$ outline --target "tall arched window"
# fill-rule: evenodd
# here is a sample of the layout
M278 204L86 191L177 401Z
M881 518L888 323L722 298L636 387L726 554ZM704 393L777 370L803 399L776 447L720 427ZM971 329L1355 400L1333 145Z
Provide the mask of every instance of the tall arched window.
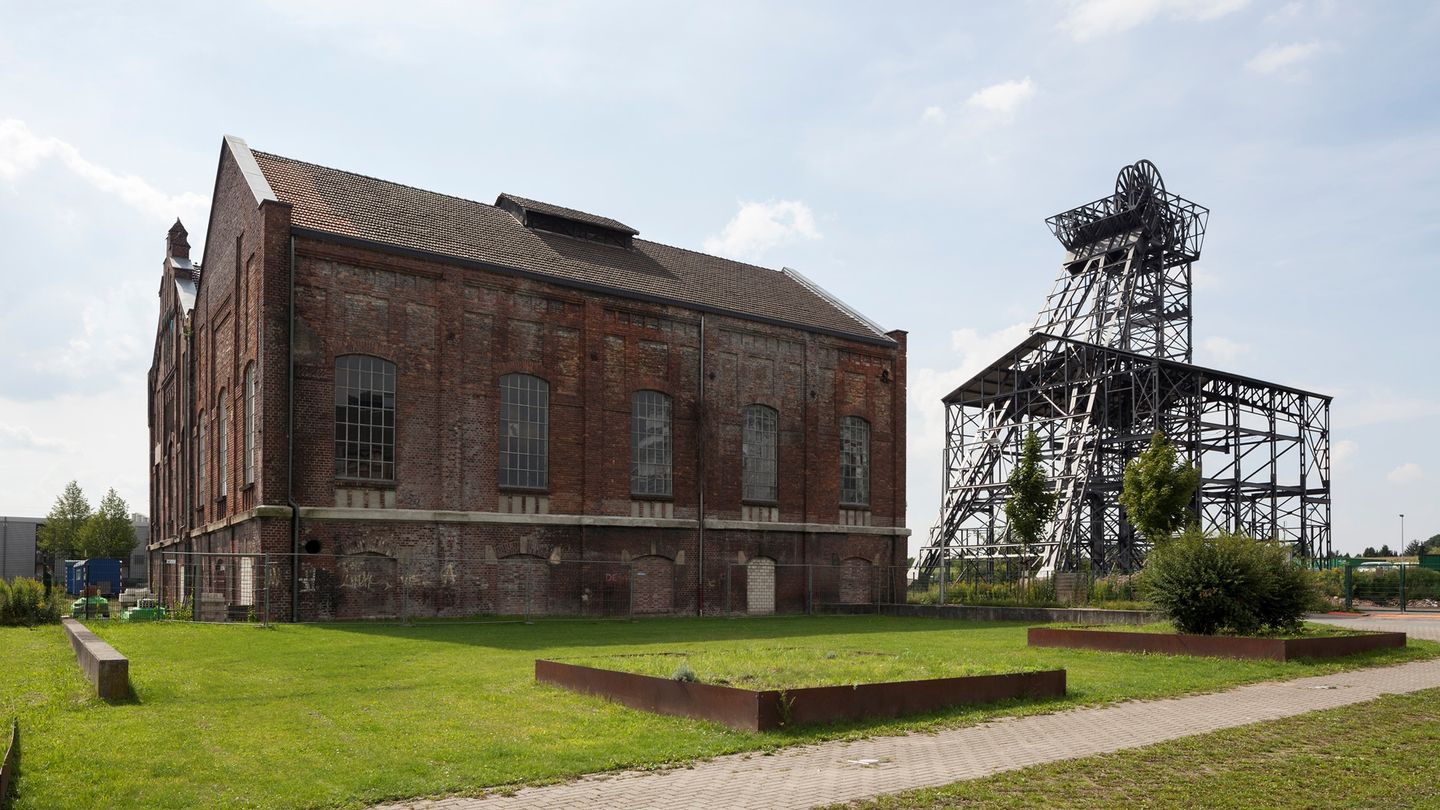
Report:
M218 498L225 498L228 494L228 454L229 446L228 411L225 391L220 391L217 412L217 456Z
M862 418L853 416L842 417L840 428L840 500L842 505L864 507L869 505L870 456L869 451L870 424Z
M762 404L751 404L744 409L744 423L742 447L742 497L744 501L772 503L778 500L778 411Z
M532 489L548 488L548 382L531 374L505 374L500 379L501 408L500 415L500 457L499 486Z
M631 491L633 495L669 497L673 496L671 398L660 391L636 391L632 396L632 444Z
M256 384L255 365L252 361L246 368L244 375L244 412L243 463L245 484L253 484L255 480L257 422L256 417Z
M394 481L394 464L396 401L396 372L394 363L375 357L359 355L349 355L336 358L335 387L335 471L337 477L343 478Z
M209 498L207 475L208 471L209 451L206 413L202 410L199 415L198 436L197 489L197 507L202 509L207 505Z

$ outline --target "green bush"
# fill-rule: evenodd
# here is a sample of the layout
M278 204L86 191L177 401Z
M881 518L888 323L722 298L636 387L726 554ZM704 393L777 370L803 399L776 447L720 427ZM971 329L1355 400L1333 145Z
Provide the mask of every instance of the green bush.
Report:
M61 593L54 587L48 599L45 594L43 585L36 580L21 577L7 583L0 579L0 625L22 625L29 626L59 622L61 615Z
M1312 573L1293 562L1285 546L1240 535L1222 534L1213 538L1193 529L1151 551L1141 578L1145 594L1164 612L1181 632L1210 635L1222 632L1248 635L1263 630L1289 631L1298 629L1305 613L1314 605L1319 587Z

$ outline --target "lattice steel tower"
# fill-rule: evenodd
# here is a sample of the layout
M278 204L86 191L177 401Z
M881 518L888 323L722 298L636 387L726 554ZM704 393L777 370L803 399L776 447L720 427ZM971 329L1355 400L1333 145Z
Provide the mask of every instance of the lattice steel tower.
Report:
M1329 397L1192 365L1191 267L1200 254L1209 210L1166 191L1155 165L1144 159L1121 170L1112 195L1048 218L1047 223L1067 252L1059 275L1027 339L945 398L947 423L943 510L917 563L918 578L928 581L942 558L984 563L1006 558L1040 571L1072 570L1086 563L1096 571L1131 571L1140 565L1147 547L1130 526L1118 502L1124 465L1145 448L1153 431L1163 430L1184 456L1201 466L1202 481L1194 506L1202 526L1288 540L1306 557L1329 553ZM1040 439L1047 473L1060 495L1056 513L1040 543L1022 550L1010 541L1003 522L1007 480L1026 434L1033 429Z

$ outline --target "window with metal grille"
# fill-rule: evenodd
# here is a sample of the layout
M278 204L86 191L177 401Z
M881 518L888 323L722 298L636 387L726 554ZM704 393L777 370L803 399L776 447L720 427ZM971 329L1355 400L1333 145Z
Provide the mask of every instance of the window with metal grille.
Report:
M247 366L244 377L244 435L243 456L244 480L247 485L255 483L256 429L256 391L255 366L253 362Z
M207 426L205 412L201 411L199 415L198 440L198 488L197 509L203 509L209 497L207 477L209 454Z
M394 464L396 403L396 372L394 364L379 358L360 355L349 355L336 358L335 386L335 473L340 478L394 481Z
M773 503L778 500L778 411L765 405L753 404L744 408L744 425L742 447L742 496L745 501Z
M227 415L226 394L223 390L219 397L219 402L217 410L217 429L218 459L217 463L218 483L218 498L225 498L228 494L228 442L229 436Z
M671 413L671 397L656 391L637 391L632 396L632 446L631 489L632 495L669 497L673 495L672 468L673 463Z
M870 425L861 417L848 416L841 419L840 432L840 499L843 506L869 506L870 455L869 450Z
M501 487L544 489L548 487L548 383L541 378L524 374L508 374L500 378L501 409L500 418L500 458L499 481Z

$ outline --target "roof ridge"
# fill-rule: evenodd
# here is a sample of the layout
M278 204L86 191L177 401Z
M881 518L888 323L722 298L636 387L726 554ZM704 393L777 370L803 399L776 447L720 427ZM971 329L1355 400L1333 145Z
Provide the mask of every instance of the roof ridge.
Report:
M252 154L261 155L270 158L282 160L348 175L392 186L409 189L428 194L492 208L498 208L493 204L445 192L438 191L362 173L267 152L261 150L251 149Z

